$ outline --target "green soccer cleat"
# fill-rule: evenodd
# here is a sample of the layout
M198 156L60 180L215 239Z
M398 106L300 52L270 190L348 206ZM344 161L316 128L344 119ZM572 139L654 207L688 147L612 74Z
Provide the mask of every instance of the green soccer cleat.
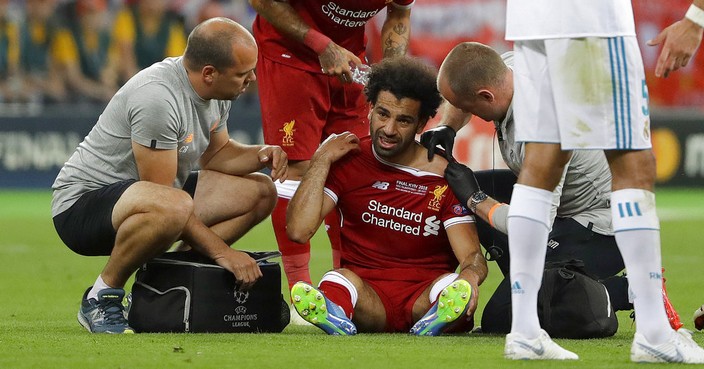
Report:
M298 314L306 321L321 329L331 335L355 335L357 331L356 327L352 321L346 316L342 308L333 302L327 299L322 293L312 286L304 282L297 282L291 289L292 302Z
M420 336L435 336L440 334L453 322L464 315L469 307L472 291L471 285L467 281L459 279L453 282L442 290L436 302L422 318L411 328L410 333Z

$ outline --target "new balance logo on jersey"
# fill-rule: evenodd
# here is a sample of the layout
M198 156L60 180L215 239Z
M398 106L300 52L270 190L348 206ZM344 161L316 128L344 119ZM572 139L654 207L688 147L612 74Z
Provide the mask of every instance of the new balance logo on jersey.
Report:
M436 216L432 216L428 218L426 218L425 223L423 236L427 236L432 235L437 236L439 232L440 226L440 221Z
M512 284L511 289L512 294L524 294L525 292L519 282L520 281L516 281Z
M389 182L377 181L371 186L374 188L381 190L387 190L389 186Z
M555 249L559 246L559 242L552 239L550 239L549 241L548 239L547 247L554 250Z
M618 203L618 208L620 218L639 216L643 216L642 215L638 202L626 202L624 203Z

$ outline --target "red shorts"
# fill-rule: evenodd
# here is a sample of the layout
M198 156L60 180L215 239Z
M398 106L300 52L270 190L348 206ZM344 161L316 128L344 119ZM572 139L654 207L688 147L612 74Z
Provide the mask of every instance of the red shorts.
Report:
M369 123L368 118L369 106L363 93L363 86L357 83L343 84L336 78L321 74L313 73L274 62L259 55L257 70L258 88L261 106L264 143L272 145L279 145L287 154L289 160L309 160L321 142L331 134L349 131L361 137L369 136Z
M435 278L429 280L420 282L379 280L373 280L365 279L364 282L374 289L374 290L380 298L384 307L386 315L386 332L408 332L415 322L412 315L413 307L416 301L423 291L430 286L434 282Z
M428 269L422 270L396 269L398 268L372 269L362 268L352 265L343 266L355 273L377 293L381 300L386 314L386 323L385 332L408 332L415 322L412 315L413 306L420 295L427 288L438 278L449 271Z

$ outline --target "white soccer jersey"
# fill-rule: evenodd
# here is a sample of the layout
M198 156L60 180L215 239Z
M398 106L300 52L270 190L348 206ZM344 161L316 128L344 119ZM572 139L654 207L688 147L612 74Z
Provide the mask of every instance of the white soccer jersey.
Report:
M561 38L597 37L628 36L635 36L635 27L631 0L507 0L506 40L527 40Z

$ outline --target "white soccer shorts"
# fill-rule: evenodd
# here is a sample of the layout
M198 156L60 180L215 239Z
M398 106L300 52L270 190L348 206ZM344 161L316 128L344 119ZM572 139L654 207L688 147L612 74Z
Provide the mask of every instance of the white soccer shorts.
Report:
M560 143L563 149L607 149L630 150L651 148L648 94L641 54L635 37L588 38L515 41L514 48L514 117L516 124L516 141L529 142Z

